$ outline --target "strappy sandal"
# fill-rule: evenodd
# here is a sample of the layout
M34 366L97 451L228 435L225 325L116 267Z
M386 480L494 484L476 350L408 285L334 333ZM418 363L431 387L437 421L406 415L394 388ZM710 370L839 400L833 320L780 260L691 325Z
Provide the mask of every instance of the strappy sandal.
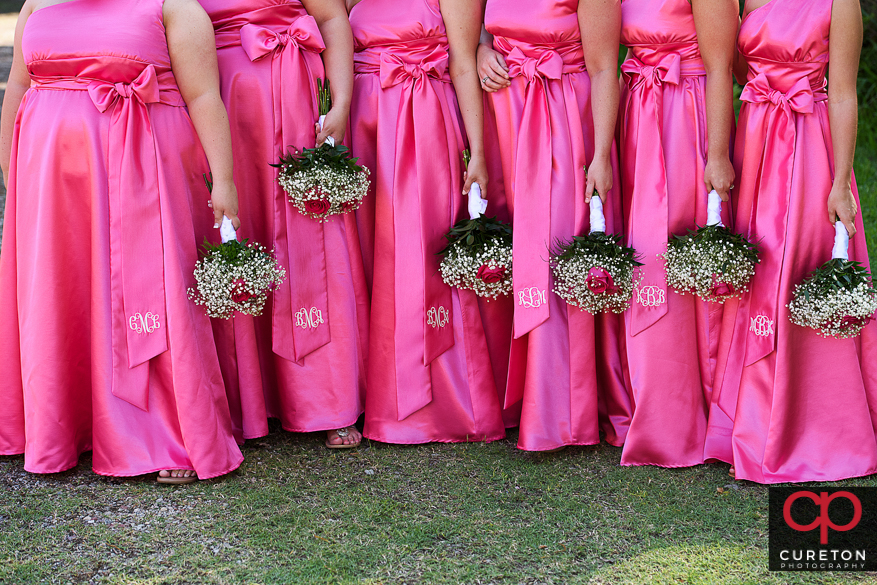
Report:
M174 477L170 476L166 477L159 476L155 479L157 483L169 485L184 485L188 484L193 483L198 480L197 476L193 475L181 477ZM170 472L175 470L166 470Z
M338 444L334 444L330 443L328 437L327 437L325 441L325 446L330 449L349 449L357 447L360 445L361 440L354 443L346 444L342 443ZM342 439L350 435L350 427L344 427L346 428L336 429L335 431L338 437Z

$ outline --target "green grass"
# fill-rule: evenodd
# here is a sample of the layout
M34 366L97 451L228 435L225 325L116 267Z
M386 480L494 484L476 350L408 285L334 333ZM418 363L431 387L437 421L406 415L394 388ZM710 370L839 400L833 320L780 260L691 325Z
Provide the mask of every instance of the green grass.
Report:
M176 488L157 485L151 481L102 478L93 474L87 457L76 470L54 476L34 476L23 471L21 458L0 458L0 583L72 582L123 583L575 583L877 583L874 575L767 572L767 487L729 480L724 464L672 470L648 467L619 467L620 449L607 446L574 448L552 455L528 454L514 449L514 437L493 444L390 446L366 441L359 451L329 452L318 435L299 435L276 430L268 438L247 442L243 468L227 477ZM846 485L877 486L877 477L840 483Z

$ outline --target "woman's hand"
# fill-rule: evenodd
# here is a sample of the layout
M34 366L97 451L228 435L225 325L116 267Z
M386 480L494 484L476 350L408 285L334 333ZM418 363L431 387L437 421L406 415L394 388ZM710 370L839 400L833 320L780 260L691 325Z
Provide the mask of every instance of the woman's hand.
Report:
M476 183L480 186L481 192L481 198L486 200L488 176L485 158L482 154L472 157L464 174L464 181L463 194L468 195L471 189L472 184Z
M212 194L209 206L213 209L215 223L214 227L219 228L221 224L223 216L227 217L231 220L235 230L239 229L241 224L238 214L238 197L235 185L231 180L213 182Z
M589 204L595 191L605 205L607 201L607 195L613 185L613 179L611 161L608 155L600 157L595 157L590 166L586 170L586 175L585 202Z
M735 172L733 166L727 157L719 157L717 158L709 158L705 167L704 176L707 192L714 190L718 193L722 201L726 202L729 201L729 192L733 187L733 183L735 176Z
M510 78L508 74L508 69L503 56L489 45L484 43L479 43L477 50L477 69L482 88L487 92L494 92L509 86L510 84Z
M342 108L332 107L326 117L321 131L319 123L315 124L316 132L316 146L318 147L324 143L328 137L332 137L337 145L342 143L346 132L346 128L349 111L342 111Z
M855 219L857 212L857 205L851 189L850 184L841 184L835 183L832 187L827 204L829 221L834 225L836 220L841 221L846 228L849 235L852 239L856 232Z

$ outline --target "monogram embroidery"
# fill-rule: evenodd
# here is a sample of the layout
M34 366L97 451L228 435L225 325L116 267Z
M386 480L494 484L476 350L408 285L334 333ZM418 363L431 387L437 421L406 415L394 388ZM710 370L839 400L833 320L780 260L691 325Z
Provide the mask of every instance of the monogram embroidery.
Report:
M774 321L767 316L761 314L751 318L751 323L750 330L758 336L765 337L774 334Z
M427 324L435 328L443 328L450 322L450 315L447 309L442 306L437 307L431 307L427 312Z
M295 326L305 329L315 329L321 324L325 323L321 311L315 307L311 307L311 309L301 308L295 315Z
M666 295L664 290L658 286L650 285L640 287L637 291L637 302L644 307L656 307L666 303Z
M144 333L149 334L160 328L159 316L148 311L145 315L139 312L129 317L129 328L139 334Z
M526 308L537 308L547 303L547 291L541 290L537 287L530 287L518 291L518 304Z

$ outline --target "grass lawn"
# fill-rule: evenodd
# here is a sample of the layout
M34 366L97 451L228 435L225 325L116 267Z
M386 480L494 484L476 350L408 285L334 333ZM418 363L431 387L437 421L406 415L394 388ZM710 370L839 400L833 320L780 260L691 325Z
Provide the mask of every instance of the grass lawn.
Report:
M21 458L0 458L0 583L63 582L127 583L601 583L877 583L875 574L771 573L767 571L767 487L728 479L725 464L675 470L619 467L620 449L607 446L574 448L552 455L528 454L514 449L514 437L494 444L391 446L365 441L362 449L346 452L326 451L319 435L299 435L276 430L267 438L247 442L243 467L227 477L176 488L157 485L149 479L124 481L93 475L87 457L75 471L44 477L24 473ZM840 484L877 486L877 476Z

